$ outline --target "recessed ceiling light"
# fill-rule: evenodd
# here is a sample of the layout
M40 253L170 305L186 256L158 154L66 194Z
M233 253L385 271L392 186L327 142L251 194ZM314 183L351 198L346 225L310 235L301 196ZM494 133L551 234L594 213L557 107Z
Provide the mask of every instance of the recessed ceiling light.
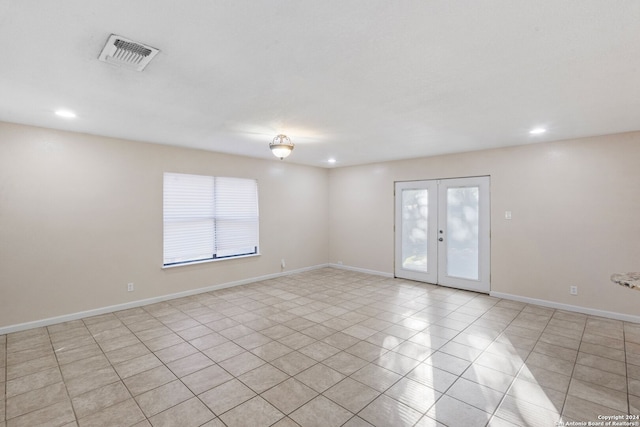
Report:
M546 132L546 129L544 128L538 127L538 128L531 129L529 133L533 135L537 135L542 134Z
M328 163L332 164L336 163L336 159L334 158L330 158L329 160L328 158Z
M55 113L57 116L65 118L76 118L77 116L73 111L67 110L57 110Z

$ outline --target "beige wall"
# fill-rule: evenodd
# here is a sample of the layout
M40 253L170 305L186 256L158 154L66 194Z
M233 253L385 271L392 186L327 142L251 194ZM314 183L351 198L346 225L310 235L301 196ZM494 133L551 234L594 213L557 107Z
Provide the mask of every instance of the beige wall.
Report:
M636 316L640 315L640 293L610 283L610 275L615 272L640 271L640 132L443 156L335 169L330 173L330 262L392 274L394 268L393 199L394 181L491 175L491 255L492 291L576 306ZM569 296L569 285L579 286L579 296ZM508 221L503 218L506 210L512 211L513 219Z
M0 327L63 315L282 272L279 259L285 258L287 271L324 264L328 262L328 173L326 169L295 165L288 162L270 161L30 127L0 122ZM162 179L164 171L255 178L259 183L261 256L166 269L162 270ZM126 292L127 282L135 282L135 292ZM256 150L267 150L266 145L256 145Z
M270 161L0 123L0 327L197 289L281 272L280 259L285 257L288 271L332 262L389 274L393 274L393 181L491 175L492 231L492 291L637 316L640 293L611 284L608 276L617 271L640 271L640 167L640 133L633 133L328 170L275 161ZM259 182L261 256L162 270L162 174L166 171L256 178ZM569 296L568 285L579 285L579 296ZM126 283L135 282L136 292L126 293ZM514 212L512 221L503 220L505 209Z

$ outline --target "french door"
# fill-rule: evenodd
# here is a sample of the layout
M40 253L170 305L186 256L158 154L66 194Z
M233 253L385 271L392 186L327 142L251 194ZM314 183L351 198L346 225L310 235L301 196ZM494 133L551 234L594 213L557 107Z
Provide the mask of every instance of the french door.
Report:
M395 182L395 276L399 277L452 287L486 293L490 292L490 222L489 177L464 178L403 182Z

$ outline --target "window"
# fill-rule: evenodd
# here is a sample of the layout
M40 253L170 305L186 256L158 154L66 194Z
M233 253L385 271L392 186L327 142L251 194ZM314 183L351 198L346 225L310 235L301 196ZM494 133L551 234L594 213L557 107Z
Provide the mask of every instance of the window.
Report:
M163 206L164 230L164 266L168 266L258 254L258 205L257 180L248 179L169 173L164 173Z

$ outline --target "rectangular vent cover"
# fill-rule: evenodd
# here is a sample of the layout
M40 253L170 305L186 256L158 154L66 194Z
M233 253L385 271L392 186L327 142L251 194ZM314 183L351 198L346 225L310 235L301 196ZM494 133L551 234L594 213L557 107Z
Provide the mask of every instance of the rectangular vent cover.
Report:
M105 62L118 66L138 71L142 71L159 51L158 49L133 41L123 37L112 34L107 41L99 57L99 60Z

